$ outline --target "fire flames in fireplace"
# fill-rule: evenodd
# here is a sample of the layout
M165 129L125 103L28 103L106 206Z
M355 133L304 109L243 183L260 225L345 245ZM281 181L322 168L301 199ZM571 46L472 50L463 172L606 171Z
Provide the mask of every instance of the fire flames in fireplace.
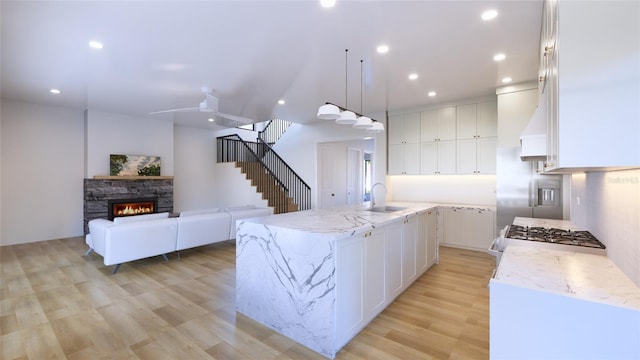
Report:
M111 220L116 217L139 215L145 214L156 213L156 199L135 199L133 200L111 201L109 203L110 211L109 215Z

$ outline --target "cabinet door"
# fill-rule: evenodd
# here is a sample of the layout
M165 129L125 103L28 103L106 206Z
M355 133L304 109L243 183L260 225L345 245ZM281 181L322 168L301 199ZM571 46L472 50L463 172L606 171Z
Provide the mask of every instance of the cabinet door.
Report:
M420 157L421 163L421 174L428 175L436 174L438 170L438 143L436 142L421 143L421 153Z
M364 319L363 306L363 258L364 252L363 239L361 235L356 235L350 238L341 240L337 242L336 267L336 333L338 340L352 336L362 327Z
M436 210L429 210L426 214L425 218L426 222L426 239L427 261L427 269L433 265L438 262L437 239L437 221Z
M402 242L402 278L403 288L407 287L415 280L417 272L416 271L416 247L418 230L417 227L417 217L415 216L409 216L403 221Z
M476 125L477 133L476 135L481 138L486 137L497 137L497 104L496 100L491 102L478 103L477 108L477 123Z
M388 128L389 144L402 144L404 141L403 118L405 117L401 114L397 115L390 115L387 127Z
M468 239L465 243L467 247L483 250L489 248L495 237L495 213L487 210L468 210L470 217L468 217L470 232L468 235Z
M416 262L417 276L419 276L426 271L428 262L427 246L428 226L428 213L425 212L417 215L418 225L418 229L416 243Z
M404 170L404 144L390 144L388 147L388 173L391 175L396 175L403 174Z
M420 126L421 124L420 113L408 113L404 114L403 127L403 135L405 143L419 143L421 134Z
M457 135L457 139L471 139L476 137L477 133L476 125L477 119L477 111L476 104L467 104L465 105L457 106L456 111Z
M382 229L377 229L367 233L364 239L364 292L363 296L364 300L364 318L368 321L374 317L384 308L385 302L385 265L385 231Z
M468 224L465 220L465 214L461 209L453 208L445 208L443 212L443 243L450 245L466 247L466 235Z
M385 304L391 303L399 294L402 290L402 222L398 221L387 226L385 230Z
M402 147L404 147L404 173L414 175L420 174L420 143L415 143L413 144L406 144Z
M438 109L438 139L441 141L456 140L456 111L455 107L449 107L449 108Z
M438 144L438 172L441 174L456 174L456 141L439 141Z
M476 139L457 140L457 174L472 174L476 173Z
M438 110L431 110L427 111L423 111L420 115L421 119L420 135L421 142L432 142L437 141L438 135Z
M496 155L497 138L493 137L494 138L477 138L477 172L481 174L496 174L496 161L497 153Z

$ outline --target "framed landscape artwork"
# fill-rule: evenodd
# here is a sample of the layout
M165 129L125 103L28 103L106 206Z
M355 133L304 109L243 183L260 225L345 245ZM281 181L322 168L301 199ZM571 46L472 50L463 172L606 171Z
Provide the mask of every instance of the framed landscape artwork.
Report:
M160 176L160 156L125 155L115 154L110 154L110 176Z

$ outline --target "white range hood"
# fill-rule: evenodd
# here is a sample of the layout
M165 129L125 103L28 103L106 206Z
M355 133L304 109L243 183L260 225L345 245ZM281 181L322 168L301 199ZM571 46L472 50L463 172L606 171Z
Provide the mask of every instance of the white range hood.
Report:
M522 161L542 161L546 160L547 152L546 136L547 128L546 117L547 113L546 104L546 97L542 95L540 102L533 115L530 121L522 133L520 137L521 148L520 157Z

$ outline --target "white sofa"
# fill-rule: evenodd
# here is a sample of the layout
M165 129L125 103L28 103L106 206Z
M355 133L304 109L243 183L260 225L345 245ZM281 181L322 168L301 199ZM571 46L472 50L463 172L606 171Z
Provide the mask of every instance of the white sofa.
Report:
M222 210L215 208L187 211L182 212L179 217L169 217L169 213L150 214L125 217L118 217L111 221L103 219L96 219L89 222L89 232L86 236L86 242L89 248L85 255L89 255L93 251L104 257L104 265L116 265L112 273L116 273L121 264L125 262L161 255L167 260L168 253L228 240L235 238L237 221L248 218L274 214L272 208L260 208L250 205L237 207L227 208Z

